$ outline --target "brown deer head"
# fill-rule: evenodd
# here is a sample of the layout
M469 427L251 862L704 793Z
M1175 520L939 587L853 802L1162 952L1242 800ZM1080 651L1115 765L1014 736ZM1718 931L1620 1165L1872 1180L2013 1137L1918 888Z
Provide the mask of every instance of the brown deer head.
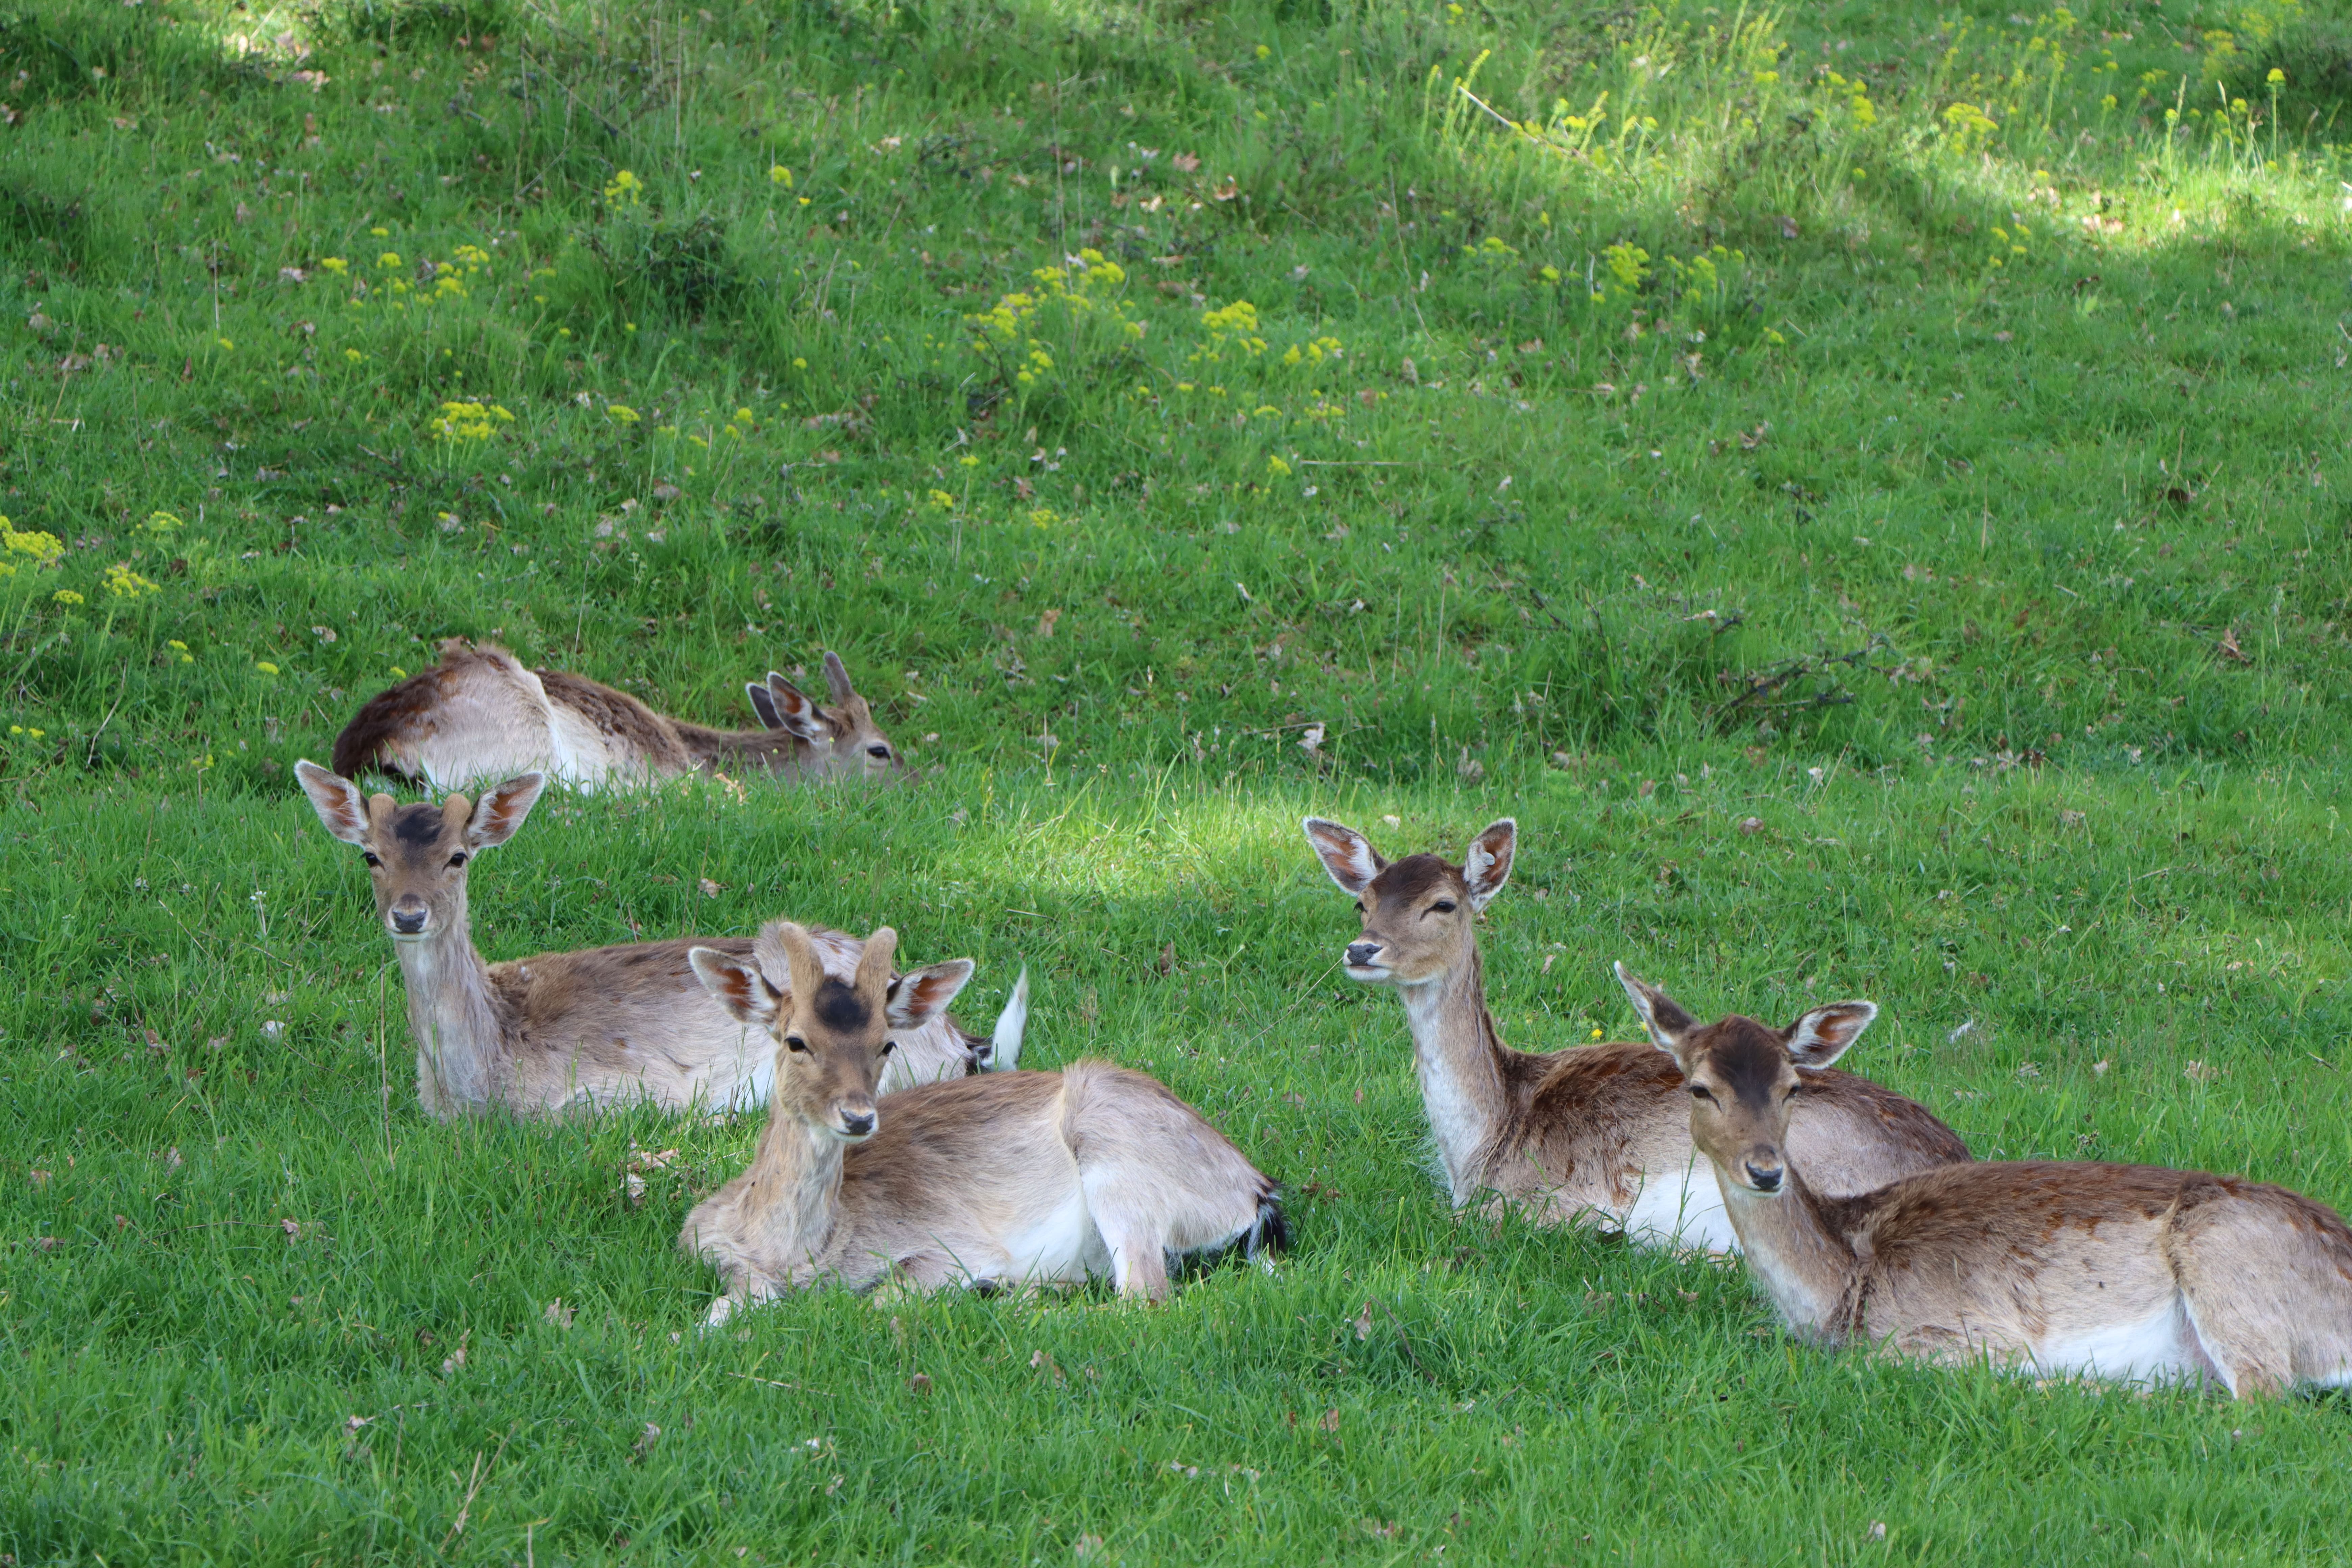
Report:
M891 978L897 934L887 925L869 936L854 978L846 984L825 974L805 928L789 921L773 921L761 930L749 963L714 949L695 947L688 959L706 989L739 1021L768 1031L778 1044L774 1111L844 1142L863 1142L880 1125L877 1087L897 1030L918 1028L948 1007L975 968L971 959L953 960Z
M1309 817L1303 825L1310 844L1336 884L1357 899L1362 929L1344 952L1348 974L1364 984L1424 984L1457 969L1475 949L1475 918L1507 881L1516 845L1516 824L1511 818L1498 820L1475 836L1460 867L1432 854L1416 854L1393 863L1385 862L1360 834L1338 823Z
M1876 1017L1877 1006L1869 1001L1841 1001L1813 1008L1782 1030L1735 1014L1704 1027L1665 994L1632 974L1621 962L1614 970L1656 1046L1673 1057L1685 1077L1691 1097L1691 1130L1694 1144L1713 1162L1722 1180L1762 1195L1785 1191L1787 1131L1791 1100L1804 1089L1804 1074L1830 1067Z
M379 915L394 941L423 941L447 931L466 929L467 870L474 854L504 843L519 829L545 786L544 773L530 772L488 789L476 801L454 793L438 805L426 803L400 804L385 794L363 798L354 784L305 759L295 771L323 826L335 838L360 847L368 865Z

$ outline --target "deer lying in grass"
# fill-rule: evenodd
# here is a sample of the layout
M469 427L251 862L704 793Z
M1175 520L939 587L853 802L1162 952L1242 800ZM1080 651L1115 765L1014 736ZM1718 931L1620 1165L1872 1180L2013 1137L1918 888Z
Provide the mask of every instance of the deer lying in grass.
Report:
M2352 1385L2352 1230L2336 1212L2279 1186L2200 1173L2108 1163L2042 1162L1958 1164L1910 1176L1854 1197L1827 1197L1811 1184L1809 1159L1790 1142L1790 1121L1877 1012L1869 1001L1817 1006L1784 1030L1734 1015L1708 1026L1619 965L1616 973L1657 1043L1688 1080L1690 1137L1711 1163L1750 1271L1796 1333L1832 1345L1856 1342L1949 1363L1984 1360L2024 1371L2132 1382L2215 1376L2237 1397L2277 1394L2297 1384Z
M497 1108L534 1115L643 1098L671 1108L765 1105L773 1086L773 1047L711 1000L688 962L698 939L625 944L487 964L470 941L467 892L471 858L512 837L541 793L544 776L533 772L497 785L474 801L454 794L438 805L365 797L348 781L305 760L295 771L328 833L363 850L379 912L401 965L417 1049L418 1096L427 1111L441 1118ZM884 1087L893 1089L991 1068L1011 1068L1017 1059L1028 1006L1025 969L989 1040L968 1034L942 1012L902 1034ZM854 973L864 949L853 937L827 931L815 939L824 964L836 973ZM748 957L751 941L698 939L703 947Z
M1516 847L1516 823L1504 818L1478 834L1460 868L1425 853L1388 864L1359 833L1333 822L1307 818L1305 832L1332 879L1359 900L1362 929L1344 954L1351 979L1398 988L1414 1042L1416 1068L1444 1177L1456 1207L1484 1191L1546 1223L1602 1224L1643 1243L1727 1250L1738 1245L1719 1196L1690 1142L1682 1080L1653 1048L1639 1043L1607 1043L1537 1055L1507 1048L1486 1007L1475 918L1507 883ZM1862 1079L1835 1072L1824 1076L1801 1107L1794 1134L1825 1191L1850 1194L1969 1156L1962 1142L1922 1106Z
M583 678L547 669L530 670L504 647L451 638L441 645L441 663L370 699L338 736L332 753L333 772L352 780L371 766L443 790L536 769L577 787L642 784L707 768L805 779L880 779L901 773L904 765L835 654L825 654L824 671L834 706L822 709L776 672L745 689L764 729L724 731L663 716L633 696Z
M1082 1060L1060 1071L993 1074L918 1086L877 1100L878 1074L954 997L972 971L964 959L891 977L894 931L875 931L850 983L823 972L810 931L781 921L763 928L751 959L703 945L689 954L695 971L729 1014L773 1037L777 1084L770 1120L748 1169L691 1211L679 1246L720 1271L727 1288L708 1316L714 1327L736 1310L827 1279L861 1291L886 1281L925 1291L951 1284L1016 1287L1111 1276L1121 1297L1164 1298L1170 1258L1238 1244L1249 1257L1287 1239L1273 1184L1202 1118L1151 1077L1101 1062Z

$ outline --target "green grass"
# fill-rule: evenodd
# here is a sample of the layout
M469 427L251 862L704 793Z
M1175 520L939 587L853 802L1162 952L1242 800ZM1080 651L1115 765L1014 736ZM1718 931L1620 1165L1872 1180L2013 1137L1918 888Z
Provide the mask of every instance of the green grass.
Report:
M2336 4L2092 4L2074 17L1907 4L1764 13L1602 5L843 4L694 8L30 0L0 13L0 428L5 555L0 1154L1 1551L16 1561L2328 1562L2342 1550L2344 1401L2248 1406L1906 1368L1791 1345L1737 1270L1450 1215L1433 1183L1400 1009L1336 973L1353 920L1297 834L1305 810L1454 855L1493 816L1521 819L1522 863L1486 925L1492 1004L1513 1044L1549 1048L1633 1027L1606 965L1621 956L1703 1014L1868 994L1887 1009L1852 1064L1927 1101L1988 1157L2093 1156L2245 1171L2352 1206L2343 793L2352 696L2346 13ZM909 954L980 960L966 1020L985 1020L1024 961L1038 981L1030 1063L1100 1053L1160 1073L1292 1188L1298 1245L1274 1278L1212 1271L1148 1312L1108 1300L798 1300L710 1340L692 1332L715 1282L671 1249L684 1210L745 1159L755 1130L628 1114L563 1127L432 1124L416 1110L398 989L350 853L320 834L289 771L443 635L489 636L698 719L740 721L740 682L838 648L925 775L908 790L554 799L474 878L478 940L491 956L797 919L900 928ZM680 1152L626 1203L631 1148Z

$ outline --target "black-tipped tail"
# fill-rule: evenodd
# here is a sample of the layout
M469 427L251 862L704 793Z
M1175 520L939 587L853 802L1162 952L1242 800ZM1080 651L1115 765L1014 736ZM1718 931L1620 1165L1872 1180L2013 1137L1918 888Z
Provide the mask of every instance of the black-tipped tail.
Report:
M1287 1219L1278 1190L1271 1189L1260 1199L1255 1217L1243 1245L1244 1258L1255 1261L1263 1254L1269 1256L1288 1251L1292 1240Z

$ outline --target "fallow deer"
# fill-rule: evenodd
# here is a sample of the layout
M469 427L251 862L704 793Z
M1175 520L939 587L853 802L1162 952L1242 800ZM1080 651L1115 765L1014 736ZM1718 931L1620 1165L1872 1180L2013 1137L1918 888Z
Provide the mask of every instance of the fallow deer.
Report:
M1688 1083L1690 1138L1711 1163L1750 1272L1796 1333L1824 1344L1863 1343L1922 1359L2126 1382L2218 1378L2236 1397L2277 1394L2298 1384L2352 1386L2352 1230L2336 1212L2280 1186L2196 1172L2100 1163L2020 1162L1948 1165L1840 1199L1812 1185L1808 1155L1790 1143L1790 1129L1837 1060L1876 1016L1874 1004L1853 1000L1813 1008L1783 1030L1736 1015L1707 1026L1620 964L1616 973L1655 1041Z
M875 931L849 983L822 972L811 932L781 921L763 928L751 958L705 946L689 954L695 971L729 1014L773 1037L776 1087L770 1121L748 1168L689 1214L680 1248L718 1268L727 1288L708 1316L714 1327L738 1310L828 1279L860 1291L882 1284L926 1291L954 1284L1018 1288L1110 1276L1122 1297L1164 1298L1171 1258L1237 1245L1251 1258L1287 1239L1273 1184L1200 1115L1151 1077L1099 1061L1079 1061L1058 1072L1026 1071L943 1080L877 1099L878 1074L954 997L972 968L962 959L891 977L894 931Z
M777 672L745 688L763 729L725 731L664 716L633 696L577 675L526 668L502 647L452 638L441 644L441 663L380 693L365 703L336 739L332 771L352 780L371 766L443 791L537 769L577 788L644 784L704 769L766 773L792 779L884 779L904 772L898 751L879 729L836 654L826 653L824 670L834 706L820 707Z
M1641 1043L1604 1043L1534 1055L1507 1048L1486 1007L1475 918L1507 883L1516 849L1517 825L1507 817L1479 833L1460 867L1426 853L1387 863L1360 833L1330 821L1306 818L1306 834L1333 881L1358 899L1362 930L1344 952L1347 973L1358 981L1398 989L1415 1046L1415 1065L1444 1179L1457 1208L1484 1192L1542 1222L1600 1225L1641 1243L1727 1250L1738 1244L1719 1197L1690 1142L1681 1079L1654 1050ZM1962 1142L1922 1106L1858 1077L1827 1074L1801 1106L1794 1134L1826 1190L1847 1194L1970 1156Z
M453 794L438 805L365 797L346 779L304 760L296 773L327 832L363 851L378 911L401 966L416 1047L418 1095L426 1111L442 1118L495 1109L538 1115L643 1098L669 1108L763 1106L772 1090L773 1048L713 1002L689 966L688 951L698 945L748 957L750 940L686 939L603 947L488 964L470 940L467 894L472 857L505 842L520 827L544 785L543 774L530 773L488 789L477 800ZM969 1035L942 1012L901 1035L884 1086L890 1089L1015 1063L1025 1024L1028 991L1024 969L990 1039ZM854 974L863 949L853 937L827 931L814 939L826 966Z

